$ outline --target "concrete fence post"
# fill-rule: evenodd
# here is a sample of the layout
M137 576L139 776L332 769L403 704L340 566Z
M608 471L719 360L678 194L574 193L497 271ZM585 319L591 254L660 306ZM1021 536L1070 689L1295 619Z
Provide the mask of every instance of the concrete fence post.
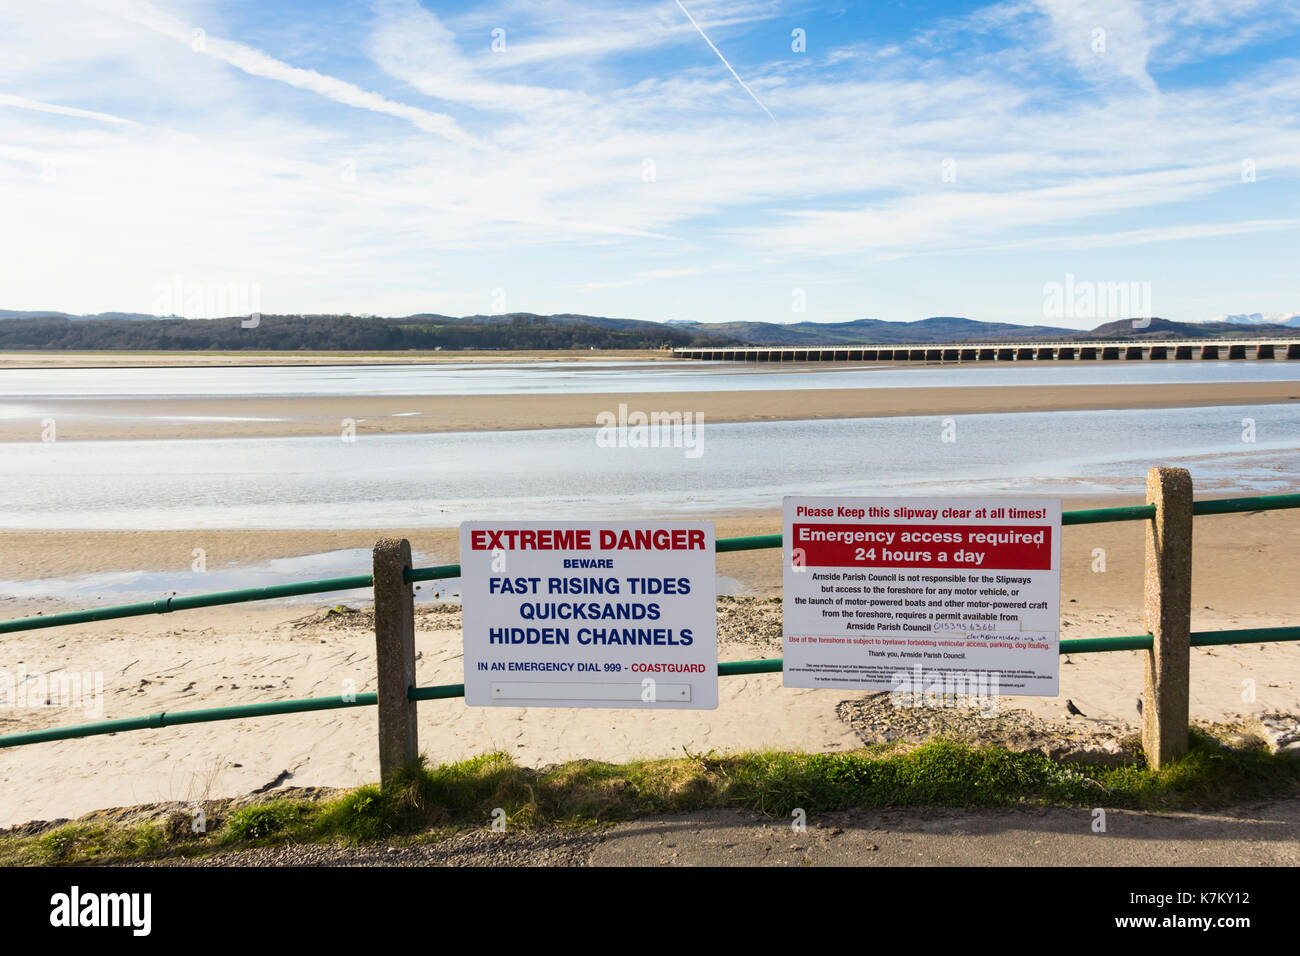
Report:
M381 781L386 783L394 773L411 763L418 756L417 721L417 705L408 698L408 689L416 683L415 665L413 586L404 580L404 573L412 564L410 545L406 539L381 539L375 546L373 554L374 608L378 684L377 688L380 771Z
M1147 503L1155 505L1155 517L1147 524L1145 553L1144 614L1146 627L1155 639L1145 661L1142 743L1150 767L1158 769L1188 750L1189 736L1190 624L1193 515L1193 491L1190 473L1186 469L1158 467L1149 470L1147 481Z

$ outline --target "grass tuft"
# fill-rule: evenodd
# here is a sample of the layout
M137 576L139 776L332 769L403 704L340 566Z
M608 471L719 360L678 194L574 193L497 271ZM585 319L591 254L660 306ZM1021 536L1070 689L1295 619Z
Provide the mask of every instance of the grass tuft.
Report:
M145 859L157 857L164 850L165 842L161 826L150 823L125 826L108 823L71 822L31 839L26 849L29 859L11 859L9 853L0 853L0 863L29 863L37 865L78 864L93 863L124 858Z
M55 864L147 859L293 841L355 844L389 840L427 840L460 830L487 827L503 812L510 830L547 826L598 826L643 815L732 807L785 818L798 807L807 812L856 808L1066 806L1168 810L1218 807L1237 801L1300 795L1300 761L1262 748L1230 749L1201 730L1192 730L1189 753L1157 772L1150 769L1137 751L1119 768L1060 762L1038 753L1022 753L937 739L915 748L884 744L853 752L813 754L765 750L728 755L687 753L681 758L610 763L581 759L541 770L521 767L501 751L433 768L422 757L380 786L364 786L330 802L313 803L274 799L235 810L210 833L194 835L163 824L68 823L38 836L0 836L0 863Z
M310 804L279 800L275 800L266 803L247 806L233 812L219 832L225 843L256 843L272 841L283 837L292 829L297 828L302 818L312 813L313 808Z

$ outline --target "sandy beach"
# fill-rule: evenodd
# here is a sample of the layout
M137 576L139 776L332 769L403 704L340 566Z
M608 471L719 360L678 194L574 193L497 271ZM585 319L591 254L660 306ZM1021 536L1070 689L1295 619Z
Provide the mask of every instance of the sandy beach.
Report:
M289 398L40 399L57 419L59 440L338 434L341 419L355 419L358 434L593 426L597 414L627 402L633 409L701 412L706 422L1091 409L1261 405L1300 401L1294 382L1231 382L1129 385L839 389L671 393ZM353 612L329 614L335 598L234 606L17 633L0 637L7 668L31 674L101 673L104 692L93 712L77 707L0 708L0 733L176 710L373 690L374 643L366 612L369 591L341 599ZM283 786L352 786L377 778L374 710L363 708L119 734L0 750L0 826L143 802L234 795ZM842 712L861 692L786 690L778 674L723 679L718 710L650 713L610 710L468 708L458 699L420 705L421 745L433 761L449 761L500 748L532 766L585 757L610 760L756 748L841 750L863 743ZM208 569L242 568L272 559L371 548L380 536L407 537L425 565L458 561L456 529L378 527L355 530L0 530L0 579L57 579L130 570L172 572L180 594L215 590L191 565L195 548L204 548ZM1300 559L1291 545L1300 537L1300 512L1279 511L1197 519L1194 564L1193 629L1265 626L1300 622ZM1143 527L1131 522L1067 527L1063 538L1062 637L1086 637L1141 633ZM1226 720L1245 714L1300 712L1300 656L1292 643L1197 649L1193 657L1192 713L1197 719ZM780 655L780 551L720 554L716 568L725 585L720 614L720 660ZM1005 698L1001 705L1062 722L1067 696L1086 714L1073 727L1134 728L1143 667L1139 652L1063 658L1059 698ZM417 626L418 680L423 685L460 682L463 677L458 606L421 604ZM121 601L108 589L73 602L0 595L0 620ZM778 532L781 514L774 508L714 517L719 538ZM0 422L0 441L38 441L41 421L13 418ZM121 365L132 355L48 356L50 363ZM1139 503L1139 498L1067 499L1065 508ZM611 358L595 353L548 355L547 359ZM1243 700L1242 681L1255 681L1256 699ZM508 353L490 353L482 361L518 360ZM467 361L460 353L419 360ZM1209 482L1198 493L1219 497Z
M173 710L343 693L349 680L357 691L374 689L374 640L361 615L332 615L311 604L270 602L11 634L3 638L7 660L31 674L64 670L103 673L102 715L68 707L0 710L0 733ZM134 732L0 750L0 825L75 815L108 806L246 793L265 786L354 786L377 777L374 710L360 709ZM646 715L637 712L466 708L460 699L420 704L421 746L434 761L454 760L499 747L532 766L582 757L615 760L703 751L774 747L813 750L850 749L862 743L836 709L861 693L784 689L778 674L722 679L719 709ZM1300 560L1290 546L1300 532L1300 513L1284 511L1196 519L1193 629L1266 626L1300 621ZM0 554L6 574L57 575L126 566L187 567L196 534L222 558L243 561L337 547L370 547L381 532L150 532L1 534ZM1063 638L1141 633L1143 532L1140 522L1066 527L1063 542ZM1293 643L1194 649L1191 714L1207 721L1275 711L1300 713L1300 658ZM1085 714L1073 727L1137 725L1133 701L1141 691L1141 654L1125 652L1063 658L1058 698L1005 698L1001 704L1064 723L1063 700L1070 697ZM720 660L748 659L780 655L779 609L762 599L780 592L780 552L769 550L720 555L718 572L741 582L767 609L760 628L750 616L720 616ZM460 682L464 678L456 607L421 607L417 626L418 678L422 685ZM779 516L772 512L717 519L719 537L778 530ZM407 531L412 544L436 560L455 560L454 531ZM0 603L4 619L56 608L8 600ZM1093 572L1095 548L1105 549L1106 571ZM1256 700L1244 702L1242 680L1255 680ZM368 591L346 605L364 611Z
M406 537L430 565L458 562L458 531L454 528L386 528L351 530L241 530L145 531L141 530L69 531L0 531L0 578L20 580L69 577L106 571L151 570L189 573L194 594L210 589L201 574L191 572L194 548L204 548L209 569L356 548L369 550L380 537ZM1257 606L1277 609L1278 616L1300 619L1300 557L1289 545L1300 537L1300 509L1197 518L1194 572L1195 596L1202 604L1226 606L1244 592L1258 595ZM1063 601L1073 597L1086 604L1111 603L1118 590L1140 603L1143 537L1140 522L1068 526L1063 533ZM781 572L779 550L721 553L716 561L719 575L739 581L746 594L767 597L781 594ZM779 509L712 518L718 538L779 533L782 525ZM0 595L0 619L68 607ZM1064 499L1064 509L1142 504L1141 497ZM1092 573L1094 547L1106 551L1106 573Z
M203 397L40 399L40 414L0 420L0 441L40 441L46 416L54 419L59 440L101 440L161 438L218 438L340 434L345 421L354 422L357 435L594 426L600 413L618 413L620 404L645 412L693 412L702 423L1110 409L1265 405L1300 401L1300 384L1284 381L989 387L973 386L858 389L829 389L573 394L207 398Z
M365 858L556 867L617 859L594 850L610 823L640 830L641 862L1052 866L1087 892L1088 914L1016 913L1020 928L1239 928L1263 925L1250 882L1149 879L1157 865L1300 864L1300 216L1300 0L1077 3L892 4L855 17L837 4L541 3L81 1L0 9L0 207L6 225L0 279L0 865L35 902L9 908L42 926L185 939L191 898L226 902L235 855L259 850L297 867ZM319 868L272 890L300 940L377 935L363 920L315 917L327 892L384 916L424 887L372 878L356 893ZM988 920L990 905L958 874L948 895L876 873L891 914ZM124 888L62 869L160 866L179 860L210 867L201 897L162 868ZM222 913L221 930L245 944L260 927L248 907ZM1147 869L1092 878L1062 868L1110 863ZM455 839L479 831L488 853L453 858ZM531 856L523 830L547 837L556 853Z

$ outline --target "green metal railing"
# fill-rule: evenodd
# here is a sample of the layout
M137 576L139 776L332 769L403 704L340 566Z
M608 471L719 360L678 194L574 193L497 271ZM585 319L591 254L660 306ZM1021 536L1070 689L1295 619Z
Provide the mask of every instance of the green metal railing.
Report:
M369 692L343 697L315 698L159 713L143 717L118 719L0 736L0 747L6 747L178 725L377 705L377 693ZM1191 646L1211 646L1241 643L1300 641L1300 626L1191 633ZM1090 639L1062 639L1060 643L1060 655L1131 650L1150 650L1154 641L1151 634ZM783 672L783 657L718 663L719 677ZM408 699L412 701L444 700L465 697L465 685L461 683L409 688Z
M16 746L49 741L101 735L141 729L152 729L187 724L377 705L377 693L371 692L345 696L302 699L158 713L142 717L115 719L65 727L58 727L0 736L0 747Z
M0 735L0 748L168 726L376 705L376 693L360 693L343 697L325 697L168 712L4 735ZM0 634L230 604L372 587L373 575L363 574L313 581L163 599L155 601L1 621ZM1197 501L1192 514L1199 516L1300 508L1300 493ZM1191 633L1191 646L1300 641L1300 627L1270 627ZM1152 634L1083 639L1060 639L1059 654L1073 654L1152 649ZM1062 514L1062 525L1101 523L1151 519L1155 514L1154 504L1068 511ZM780 548L783 542L781 533L719 539L714 544L717 553ZM783 658L718 663L719 677L782 672ZM464 697L464 684L409 688L410 701L450 699ZM405 578L410 583L460 577L460 564L406 570Z
M373 575L363 574L321 580L211 593L182 597L173 597L154 601L38 616L0 622L0 634L21 631L201 608L352 589L367 588L373 586Z

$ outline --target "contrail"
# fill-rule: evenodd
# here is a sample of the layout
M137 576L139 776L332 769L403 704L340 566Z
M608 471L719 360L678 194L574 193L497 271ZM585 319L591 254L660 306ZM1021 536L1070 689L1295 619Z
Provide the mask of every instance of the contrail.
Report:
M194 50L217 58L250 75L275 80L322 96L344 105L401 118L426 131L436 133L459 145L482 148L478 140L461 128L452 117L394 101L343 80L311 70L294 67L246 44L201 34L204 38L203 47ZM184 22L142 0L85 0L92 6L116 15L168 37L187 43L193 43L195 31Z
M0 106L11 106L24 109L96 120L108 123L131 126L141 126L138 122L110 114L46 103L10 94L0 93Z
M775 120L774 116L747 85L717 48L682 4L680 0L675 0L678 6L715 53L732 74L740 85L770 118Z

